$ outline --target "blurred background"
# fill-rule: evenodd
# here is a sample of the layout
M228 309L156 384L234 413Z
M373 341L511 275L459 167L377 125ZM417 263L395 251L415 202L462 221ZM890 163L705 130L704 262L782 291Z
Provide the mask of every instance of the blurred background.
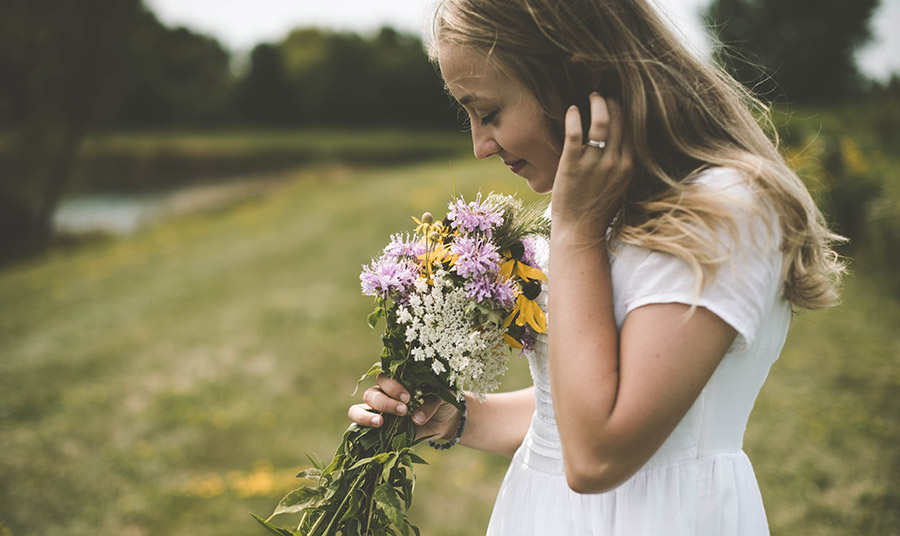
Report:
M262 534L248 512L267 516L282 495L298 484L292 475L307 465L306 451L329 457L345 427L354 382L380 354L379 336L365 325L371 302L359 293L358 270L398 231L427 209L439 214L452 191L472 197L478 190L533 195L498 162L473 159L469 139L422 48L422 31L429 5L423 0L341 0L325 3L248 0L4 0L0 5L0 535ZM843 305L833 310L800 314L752 414L744 446L756 468L774 535L900 535L900 368L900 276L900 0L681 0L660 6L697 54L713 57L771 104L783 151L808 186L835 229L853 240L841 252L852 259ZM426 535L482 535L507 461L463 448L444 453L425 452L411 518ZM504 388L528 385L526 362L513 356Z

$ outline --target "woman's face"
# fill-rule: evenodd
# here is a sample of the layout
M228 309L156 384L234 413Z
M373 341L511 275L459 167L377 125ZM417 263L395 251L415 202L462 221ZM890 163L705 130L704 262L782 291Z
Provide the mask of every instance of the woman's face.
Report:
M529 185L536 193L548 193L552 188L562 148L552 137L545 120L543 112L534 96L516 81L511 79L492 66L485 55L470 48L457 45L444 44L439 47L439 64L444 79L452 95L465 109L471 119L471 129L475 156L480 159L496 155L516 174L526 179Z

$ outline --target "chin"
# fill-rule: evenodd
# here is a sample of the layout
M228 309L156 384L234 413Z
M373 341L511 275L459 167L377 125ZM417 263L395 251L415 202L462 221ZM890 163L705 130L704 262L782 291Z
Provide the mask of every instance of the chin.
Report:
M533 178L526 178L527 182L529 186L535 193L542 194L546 194L551 192L553 184L553 179L548 179L545 177L537 177Z

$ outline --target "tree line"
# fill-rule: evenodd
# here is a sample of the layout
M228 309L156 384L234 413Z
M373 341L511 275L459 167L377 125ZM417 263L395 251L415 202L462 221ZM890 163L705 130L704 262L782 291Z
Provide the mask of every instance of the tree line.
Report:
M418 38L385 28L369 36L310 28L295 30L279 42L256 45L242 69L217 39L182 28L168 28L139 0L2 0L0 8L0 259L43 247L50 235L50 223L83 138L88 132L101 130L248 125L288 127L365 125L458 128L457 111L448 98ZM785 100L796 103L830 103L858 96L867 86L853 62L853 51L869 38L868 20L879 0L714 0L704 15L728 48L719 48L716 56L742 82L758 89L765 100ZM881 90L895 96L899 85L896 80Z

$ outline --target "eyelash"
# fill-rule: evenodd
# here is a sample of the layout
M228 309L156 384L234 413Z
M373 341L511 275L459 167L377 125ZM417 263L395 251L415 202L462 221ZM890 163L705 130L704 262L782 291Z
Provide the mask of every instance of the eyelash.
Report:
M456 102L456 108L458 116L462 123L462 131L471 131L471 122L472 118L462 105ZM482 126L486 126L495 119L499 111L495 110L480 119Z

